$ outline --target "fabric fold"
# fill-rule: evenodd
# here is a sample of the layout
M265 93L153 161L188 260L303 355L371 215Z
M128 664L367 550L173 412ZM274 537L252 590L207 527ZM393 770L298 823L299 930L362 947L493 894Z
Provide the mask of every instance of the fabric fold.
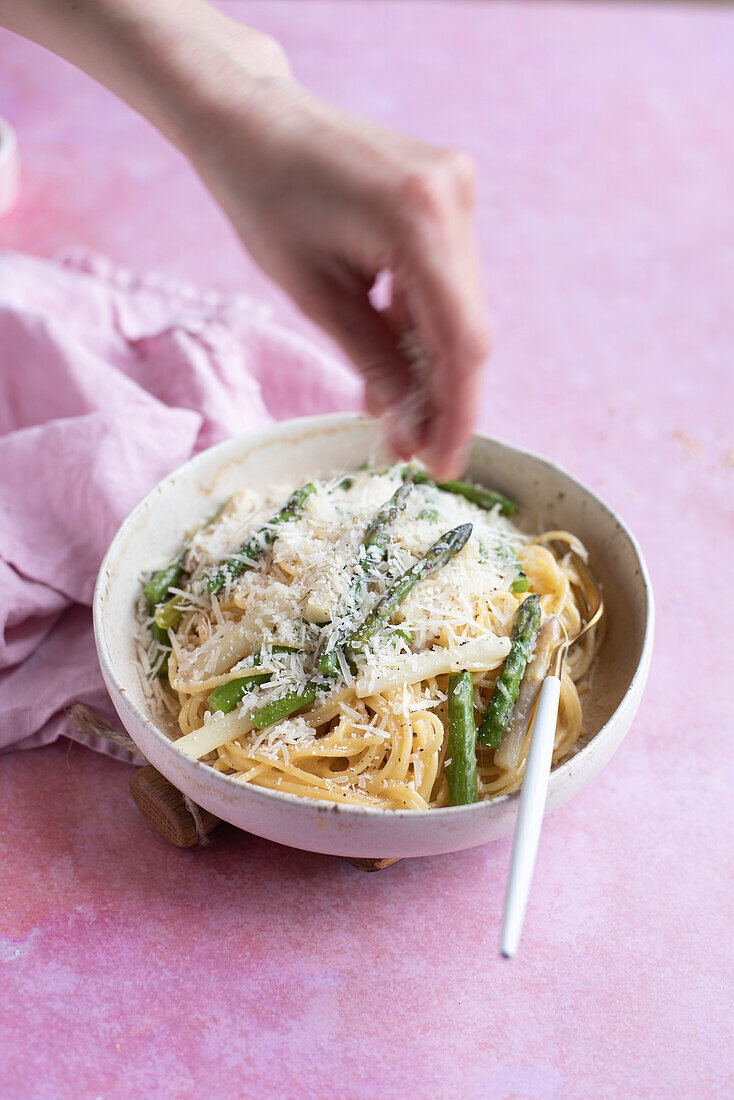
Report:
M361 390L354 374L343 364L274 322L268 308L241 295L220 294L151 275L142 276L116 267L103 258L75 250L52 262L12 253L0 253L0 750L45 744L64 733L115 756L135 760L134 754L71 727L66 712L73 703L84 703L111 724L118 724L99 672L92 634L91 601L98 568L114 533L130 510L160 479L204 447L285 417L359 408Z

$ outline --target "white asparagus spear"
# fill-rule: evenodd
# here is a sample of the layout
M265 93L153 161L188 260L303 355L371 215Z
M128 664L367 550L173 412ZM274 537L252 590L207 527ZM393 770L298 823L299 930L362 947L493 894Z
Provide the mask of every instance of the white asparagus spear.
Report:
M439 647L419 653L400 658L400 663L393 668L377 668L365 670L355 681L355 693L361 698L384 694L409 684L440 675L461 671L480 672L496 668L505 658L510 648L510 638L489 635L461 643L454 649Z

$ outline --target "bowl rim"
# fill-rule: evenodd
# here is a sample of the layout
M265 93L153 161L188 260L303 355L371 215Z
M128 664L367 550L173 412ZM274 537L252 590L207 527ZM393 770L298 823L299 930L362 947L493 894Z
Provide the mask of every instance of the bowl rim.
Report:
M224 792L238 790L244 797L264 801L265 806L279 804L331 814L347 814L350 818L371 817L393 820L450 819L459 815L488 814L495 808L519 799L521 789L466 805L417 809L393 809L304 798L298 795L239 782L232 776L216 771L207 764L175 750L176 744L138 706L114 670L105 638L103 601L110 561L128 530L136 524L140 514L154 497L163 493L168 482L199 463L203 456L244 444L253 449L293 430L308 431L312 428L373 423L369 417L358 413L338 412L278 421L258 431L226 439L199 452L165 476L137 503L118 528L102 561L95 584L93 599L93 626L98 659L107 685L113 684L125 707L150 734L177 757L179 767L203 776ZM572 481L595 501L627 538L635 554L645 595L645 622L640 655L634 672L617 706L605 723L587 743L550 773L548 796L549 800L554 787L559 786L586 757L591 757L610 733L610 727L623 709L632 702L636 711L635 686L646 679L652 652L655 612L654 596L648 569L637 539L623 520L583 482L552 460L503 439L476 431L471 438L498 444L534 461Z

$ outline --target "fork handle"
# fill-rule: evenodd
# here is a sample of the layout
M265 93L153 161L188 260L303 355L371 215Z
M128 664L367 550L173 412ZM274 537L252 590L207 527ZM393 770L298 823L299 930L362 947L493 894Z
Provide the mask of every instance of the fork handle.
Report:
M547 792L556 730L561 684L559 676L549 675L544 680L537 703L520 797L506 898L501 940L501 953L507 957L513 957L517 951L533 873Z

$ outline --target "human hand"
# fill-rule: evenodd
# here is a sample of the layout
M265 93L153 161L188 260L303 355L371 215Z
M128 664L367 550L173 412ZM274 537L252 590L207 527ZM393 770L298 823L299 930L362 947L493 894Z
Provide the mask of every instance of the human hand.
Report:
M189 147L191 159L229 217L251 255L307 315L338 342L364 377L368 412L386 416L388 440L399 457L422 454L439 479L457 475L473 425L480 370L490 348L476 261L473 226L474 172L467 157L398 135L319 102L285 73L239 91L233 72L208 107ZM388 270L393 278L390 306L378 311L368 296L377 276Z
M1 0L0 22L46 45L98 78L158 126L188 157L220 203L252 256L307 314L339 343L365 378L367 409L374 415L387 414L388 438L400 458L422 453L439 479L458 473L472 428L480 369L490 349L476 262L473 225L474 175L470 161L461 154L404 137L322 103L297 83L282 48L269 36L242 25L200 0L37 0ZM392 273L392 298L388 308L377 310L368 296L378 274Z

